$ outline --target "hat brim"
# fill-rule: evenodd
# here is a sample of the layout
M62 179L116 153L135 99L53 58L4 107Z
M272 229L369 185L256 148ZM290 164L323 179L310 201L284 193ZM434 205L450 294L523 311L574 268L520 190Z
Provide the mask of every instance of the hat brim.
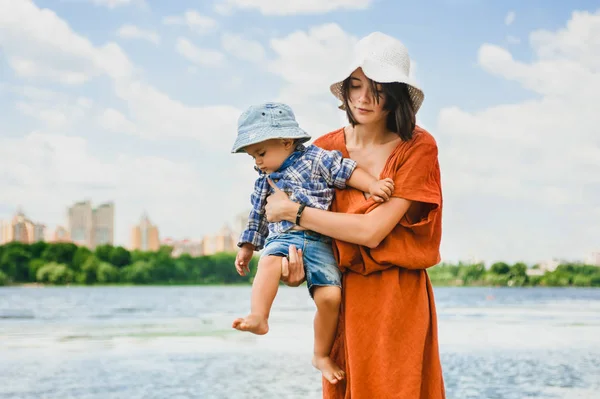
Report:
M292 139L296 140L300 143L304 143L310 140L311 136L301 128L297 127L273 127L261 130L248 135L238 136L231 151L233 153L243 153L245 147L263 142L272 139Z
M399 69L394 67L385 67L380 64L376 64L367 59L360 62L355 62L347 69L347 73L342 80L334 83L330 86L330 90L335 97L339 99L342 103L339 108L345 111L342 89L343 81L349 77L354 71L360 67L368 78L379 83L390 83L394 82L406 84L408 88L409 93L413 106L415 115L420 108L424 100L424 93L416 83L416 82Z

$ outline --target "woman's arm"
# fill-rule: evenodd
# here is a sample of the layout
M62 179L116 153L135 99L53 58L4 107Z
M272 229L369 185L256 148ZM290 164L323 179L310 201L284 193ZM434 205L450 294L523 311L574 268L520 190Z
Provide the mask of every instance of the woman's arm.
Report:
M393 197L388 201L380 205L368 214L353 214L339 213L313 208L305 208L300 219L301 227L317 232L335 239L369 247L374 249L385 238L400 221L413 202L405 199ZM285 193L272 184L275 192L267 198L267 203L265 210L268 222L274 222L284 220L295 222L297 213L300 205L290 200Z

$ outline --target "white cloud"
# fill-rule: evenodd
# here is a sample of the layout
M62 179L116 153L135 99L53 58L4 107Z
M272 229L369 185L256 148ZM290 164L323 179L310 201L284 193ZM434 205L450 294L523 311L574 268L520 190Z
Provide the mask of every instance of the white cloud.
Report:
M20 204L31 218L47 224L52 231L56 225L65 224L66 207L77 201L89 198L96 204L110 200L115 202L117 211L116 225L117 243L128 244L128 234L130 226L137 222L143 210L148 210L152 218L160 227L162 236L170 235L180 238L188 236L200 238L203 233L211 233L231 218L231 209L241 206L239 190L251 190L252 180L247 176L250 187L229 184L227 180L214 182L206 178L212 171L206 171L186 162L154 156L132 156L115 148L115 153L108 157L99 156L85 139L44 132L32 132L20 138L0 138L0 166L4 171L0 176L0 204ZM232 164L233 170L224 162L213 165L221 170L218 176L227 179L233 178L240 159L232 156L226 160ZM219 201L215 200L216 196L207 193L218 193Z
M510 25L515 21L516 15L514 11L511 11L506 14L504 22L506 23L504 24L508 26Z
M344 77L339 75L352 59L353 47L357 39L343 30L336 24L325 24L311 29L307 32L300 31L294 32L284 38L271 40L271 47L278 56L269 66L270 71L280 76L290 85L292 90L301 92L307 95L319 95L327 92L330 84Z
M134 25L127 24L120 27L117 32L117 35L122 38L129 39L140 39L148 41L156 45L160 44L160 39L159 35L155 32L147 30L142 29Z
M325 24L306 31L296 31L285 37L271 40L270 45L277 57L268 64L269 70L283 79L285 83L278 99L291 105L294 109L299 121L315 138L340 126L340 114L336 109L337 101L329 92L329 86L337 80L345 78L340 74L345 73L344 69L352 58L353 47L356 42L357 38L347 33L336 24Z
M196 65L215 67L222 65L225 60L224 54L216 50L200 48L196 46L187 39L180 36L176 41L176 49L178 53Z
M178 26L176 25L188 26L193 31L199 34L206 34L216 29L218 25L217 21L209 17L203 15L194 10L188 10L181 16L168 16L163 19L163 24Z
M104 6L110 8L108 9L113 9L118 7L131 5L135 4L144 5L146 4L144 0L91 0L95 5Z
M9 57L9 63L19 76L29 78L47 78L61 83L74 84L81 84L95 77L105 74L115 79L129 77L133 72L133 66L117 44L109 43L101 47L96 47L87 39L73 32L67 23L61 19L51 10L38 8L31 0L12 1L8 0L0 0L0 45Z
M363 10L369 7L373 2L373 0L330 0L326 1L318 0L288 0L284 2L275 0L223 0L215 5L215 10L219 13L224 14L228 14L237 9L255 9L266 15L281 15L304 14L318 14L325 13L337 10Z
M128 108L128 115L137 127L136 134L148 139L183 138L196 140L201 147L207 151L215 150L225 152L229 150L230 142L223 137L235 138L236 124L240 111L234 107L225 105L219 106L191 107L173 99L149 85L141 82L129 82L131 83L118 85L116 91L118 97L122 99Z
M221 43L224 50L231 54L236 58L256 63L264 62L265 56L265 48L257 41L247 39L241 36L228 33L224 33L221 38Z
M134 134L138 134L136 125L125 117L121 112L112 108L108 108L101 113L99 117L99 124L104 128L111 131L116 132Z
M73 125L84 119L89 115L93 105L93 100L82 96L78 97L74 97L50 90L46 90L31 86L13 87L11 92L16 94L15 107L22 114L41 121L43 126L50 130L61 130Z
M597 133L600 117L596 110L600 81L600 42L597 38L600 31L600 13L575 12L565 28L556 32L534 31L529 38L535 58L529 62L517 61L507 49L485 43L479 48L478 61L483 69L500 78L515 82L533 93L532 99L518 103L499 105L475 112L469 112L456 107L447 107L440 112L438 130L440 136L449 140L441 152L447 202L457 214L462 206L473 207L473 201L487 195L510 203L509 208L501 201L490 205L490 212L503 215L503 225L513 222L514 232L502 234L498 224L496 233L488 233L488 242L480 245L477 250L486 257L502 258L502 245L515 246L532 261L555 255L551 252L582 258L587 248L593 245L589 236L577 237L577 232L566 237L559 226L599 224L600 218L592 216L600 193L600 140ZM535 240L537 226L532 223L525 224L522 211L511 208L514 201L520 201L523 208L535 205L552 211L549 215L556 224L556 233L545 231L543 243ZM463 239L477 241L473 232L465 232ZM572 209L578 209L583 216L575 216ZM530 248L523 248L522 241L530 244ZM570 211L561 213L562 208Z
M35 61L15 56L11 56L8 61L11 67L15 72L17 76L25 78L46 78L61 83L71 85L77 85L87 82L91 77L89 73L58 69L47 65L42 65Z
M87 112L86 108L72 100L66 100L54 107L51 101L22 101L18 106L22 113L45 121L56 127L68 121L77 121L78 109L94 120L90 122L94 127L98 120L102 127L154 139L173 137L193 139L209 147L222 149L226 148L220 132L233 133L239 112L234 106L189 107L137 78L136 70L120 47L113 42L98 48L89 41L71 30L69 26L52 11L38 8L30 1L13 2L9 0L0 0L0 45L4 45L12 66L25 77L44 77L63 83L81 83L98 76L105 75L111 78L115 94L127 107L124 114L112 107L98 115L97 111ZM217 51L200 49L181 37L178 41L178 50L196 64L213 66L220 65L224 60L224 55ZM29 58L22 58L20 54L26 54ZM197 129L202 125L206 129Z

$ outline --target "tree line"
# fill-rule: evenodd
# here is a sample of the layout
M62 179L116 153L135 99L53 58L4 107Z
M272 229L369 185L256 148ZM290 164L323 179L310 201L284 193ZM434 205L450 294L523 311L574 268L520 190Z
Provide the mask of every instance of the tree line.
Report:
M484 263L468 264L460 263L456 265L443 263L428 270L433 285L460 286L513 286L517 287L534 286L561 287L573 286L582 287L600 287L600 267L576 263L566 263L558 265L554 271L546 271L537 275L528 275L528 266L521 262L510 265L504 262L497 262L486 268ZM538 265L534 265L530 270L540 270Z
M234 268L235 253L220 253L215 255L194 257L184 254L175 258L171 256L173 247L163 246L157 251L130 251L121 246L103 245L92 250L70 243L53 243L39 242L32 244L14 242L0 246L0 285L35 283L60 285L73 284L89 285L98 284L250 284L256 272L257 258L252 261L250 275L240 277ZM565 286L600 287L600 267L582 264L568 263L559 265L556 270L538 275L527 275L528 266L523 263L509 264L497 261L488 268L483 263L471 264L441 264L428 269L433 285L460 286Z
M83 246L77 246L71 243L53 243L39 242L32 244L14 242L0 246L0 285L13 284L36 283L62 285L71 284L230 284L249 283L255 274L257 260L253 260L251 267L252 273L247 276L239 276L234 268L235 253L221 253L209 256L192 257L186 253L176 258L171 257L172 247L163 246L157 251L130 251L121 246L103 245L96 247L93 251Z

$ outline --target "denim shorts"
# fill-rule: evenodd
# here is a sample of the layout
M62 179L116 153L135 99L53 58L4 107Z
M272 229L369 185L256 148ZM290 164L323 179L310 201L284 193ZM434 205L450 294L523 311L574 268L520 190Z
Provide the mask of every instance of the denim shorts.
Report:
M268 256L276 256L287 257L290 245L294 245L303 251L304 268L308 287L311 297L313 294L311 289L315 286L336 286L341 288L341 279L342 275L333 254L331 238L327 237L315 232L304 230L291 230L291 231L273 236L268 237L265 243L261 258Z

